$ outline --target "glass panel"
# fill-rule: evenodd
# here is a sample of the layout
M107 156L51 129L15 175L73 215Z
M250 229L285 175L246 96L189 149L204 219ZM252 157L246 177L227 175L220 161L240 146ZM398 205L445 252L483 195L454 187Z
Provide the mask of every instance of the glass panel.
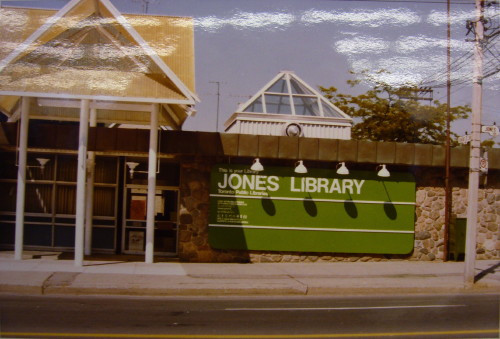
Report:
M127 240L125 244L125 250L132 251L144 251L145 245L145 231L136 229L132 230L128 229L127 231L126 229L126 238Z
M291 86L291 90L292 94L300 94L315 95L315 94L302 84L297 81L293 79L291 79L290 82Z
M288 114L292 114L290 102L290 99L288 95L276 95L266 94L265 97L267 112L267 113Z
M76 187L72 186L58 185L56 191L57 196L56 209L56 214L76 214Z
M115 187L94 187L93 214L95 216L115 216Z
M24 219L26 223L27 222L31 222L46 223L52 223L52 215L44 217L45 216L30 216L26 215Z
M97 183L106 183L113 184L117 182L116 169L117 163L116 158L97 157L96 160L95 173L95 177L94 181Z
M258 113L262 113L264 112L262 103L262 99L260 96L251 104L250 104L244 112L251 112Z
M128 227L141 228L145 228L146 226L146 220L139 221L135 220L127 220L126 222L126 226Z
M177 191L165 190L159 194L157 193L156 197L155 220L177 222L177 205L178 207L177 198Z
M17 188L16 183L0 183L0 211L7 211L14 212L16 209L16 194Z
M146 220L147 210L147 189L129 189L128 200L127 219L138 220Z
M75 235L75 227L67 226L55 226L55 231L54 240L55 242L54 246L59 247L74 247Z
M62 156L58 156L57 181L76 182L77 178L77 157Z
M106 226L115 226L115 224L116 220L114 218L109 220L98 218L93 218L93 225Z
M56 217L55 219L55 223L60 224L66 224L75 225L76 221L76 219L74 218L66 218Z
M52 226L42 225L25 224L24 240L24 244L27 245L48 246L52 246Z
M4 215L0 214L0 220L5 221L11 221L15 222L16 219L15 215Z
M156 190L155 201L155 219L157 220L176 221L177 217L177 192L168 190ZM146 220L147 206L147 189L130 189L129 198L129 207L127 211L127 219L134 220Z
M155 252L176 252L177 230L178 190L156 190L155 199ZM146 224L147 202L147 189L139 188L129 188L127 192L127 213L125 223L125 246L124 251L141 252L144 250L145 235L144 230Z
M15 240L15 224L11 223L0 223L0 244L14 244Z
M115 238L115 228L100 228L94 227L92 233L92 248L107 249L115 249L115 244L114 240Z
M32 184L27 184L26 187L26 197L25 206L26 212L41 213L52 213L52 185Z
M309 116L320 116L320 113L317 99L316 97L312 98L308 97L296 97L296 96L292 98L294 99L295 111L296 115Z
M18 174L16 165L16 153L14 153L0 152L0 163L2 164L0 167L0 178L5 179L17 179L17 174Z
M289 93L286 80L283 78L279 80L267 89L265 92L280 93Z
M340 114L334 109L330 106L324 102L322 102L322 106L324 115L326 117L342 117L342 115Z

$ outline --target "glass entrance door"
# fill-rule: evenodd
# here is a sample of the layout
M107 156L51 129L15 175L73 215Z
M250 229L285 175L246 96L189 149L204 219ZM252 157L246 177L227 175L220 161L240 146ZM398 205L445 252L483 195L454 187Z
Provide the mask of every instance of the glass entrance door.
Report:
M124 210L122 240L122 252L129 254L144 254L146 238L147 193L147 187L136 185L128 185L125 191L124 200ZM155 198L155 225L154 244L155 254L162 255L177 255L177 226L179 193L178 189L157 187Z

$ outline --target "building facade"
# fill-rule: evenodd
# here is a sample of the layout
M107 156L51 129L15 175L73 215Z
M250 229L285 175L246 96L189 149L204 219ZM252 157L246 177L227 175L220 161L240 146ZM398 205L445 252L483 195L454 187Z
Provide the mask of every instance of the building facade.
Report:
M262 262L404 260L445 260L445 231L449 239L449 259L460 259L463 254L463 226L467 205L468 148L452 148L452 225L448 230L444 224L444 147L428 145L366 142L362 141L173 131L162 131L155 198L155 257L168 256L191 262ZM384 163L395 181L402 174L413 182L407 204L410 215L393 200L393 206L385 201L372 205L376 210L364 210L364 198L356 197L356 186L352 185L353 198L330 203L312 194L311 200L299 199L297 204L288 206L288 213L298 219L301 213L311 220L320 220L327 209L338 208L339 218L327 218L325 227L338 232L342 227L351 231L357 225L342 223L341 213L350 220L377 219L377 214L397 226L401 222L411 226L404 229L404 236L410 239L410 248L399 253L384 248L375 254L370 246L363 252L363 241L374 242L364 237L365 227L358 231L359 237L345 240L354 251L345 252L345 243L337 248L333 237L328 251L298 251L295 247L266 249L269 241L277 244L281 235L296 231L286 227L278 231L265 228L251 244L249 233L248 248L232 248L211 243L211 236L216 195L213 190L215 168L243 168L249 176L275 175L275 170L292 172L298 158L307 166L308 174L295 174L295 190L299 189L299 178L318 177L318 172L331 180L366 180L363 190L371 179L375 184L394 185L393 180L376 176L376 168ZM137 129L113 129L98 127L89 129L89 150L96 152L96 160L92 236L92 253L145 254L145 245L147 202L147 175L143 170L147 163L148 147L148 131ZM73 251L75 238L77 142L74 132L77 126L40 126L39 134L30 138L28 146L28 166L37 166L37 157L50 158L43 171L40 167L28 168L24 249ZM494 149L490 154L490 169L480 190L477 259L499 259L500 196L498 150ZM15 222L16 188L15 144L16 124L2 124L10 144L2 146L1 158L2 164L0 185L3 197L0 214L1 246L5 249L13 248ZM248 221L262 216L266 226L273 226L272 208L259 198L258 209L247 212L240 206L238 214L248 213ZM250 171L252 163L257 156L265 167L262 172ZM350 175L336 175L336 169L342 161L349 169ZM237 242L239 238L222 228L229 244ZM381 232L378 242L389 244L395 241ZM130 160L139 163L132 176L127 164ZM272 197L276 217L280 211L279 199ZM299 222L299 227L317 229L318 225ZM244 193L238 192L232 201L245 201ZM227 223L245 226L245 218ZM404 198L394 195L388 187L389 195L401 203ZM223 212L235 214L222 204ZM260 191L273 191L271 186ZM59 135L51 140L47 135ZM333 195L335 189L328 186Z
M0 110L4 117L0 130L0 248L14 249L16 258L21 259L24 250L74 251L75 265L82 266L84 255L107 253L143 255L147 263L159 257L175 257L188 262L272 262L359 260L446 260L445 244L455 260L463 253L463 220L467 206L466 187L469 155L467 147L452 148L452 226L444 225L444 148L439 146L350 140L351 120L291 72L282 72L237 111L226 124L227 134L180 131L184 121L195 113L193 28L192 19L120 14L109 0L71 0L59 11L1 7L2 15L15 15L33 23L16 30L15 21L0 25L0 32L6 47L0 51ZM477 254L479 259L499 259L500 252L500 155L497 148L489 153L489 170L480 190ZM141 124L146 129L130 128Z

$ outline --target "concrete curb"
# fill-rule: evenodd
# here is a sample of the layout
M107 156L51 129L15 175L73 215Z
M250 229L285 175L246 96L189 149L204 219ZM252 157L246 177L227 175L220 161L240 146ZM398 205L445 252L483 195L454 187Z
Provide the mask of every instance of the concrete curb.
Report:
M169 263L148 264L139 262L105 261L87 261L83 267L75 267L72 261L37 259L17 261L9 257L0 258L0 293L9 293L39 295L118 295L141 296L245 296L284 295L296 296L317 295L342 295L405 294L490 293L500 294L500 260L478 261L476 266L477 276L481 278L472 288L465 288L463 278L463 263L449 262L413 262L409 261L362 263L287 263L237 264Z
M296 277L279 275L273 276L232 277L200 276L141 275L67 272L27 272L17 271L13 272L3 271L0 286L0 293L35 295L87 295L142 296L252 296L275 295L301 296L333 295L337 296L358 295L421 294L476 293L500 293L499 285L485 281L476 283L472 288L464 288L459 276L417 278L408 276L391 276L377 277L373 276L341 277Z

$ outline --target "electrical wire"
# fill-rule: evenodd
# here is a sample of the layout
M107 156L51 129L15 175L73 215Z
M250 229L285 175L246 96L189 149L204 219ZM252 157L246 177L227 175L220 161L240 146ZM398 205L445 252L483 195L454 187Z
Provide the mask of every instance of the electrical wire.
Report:
M447 0L440 1L434 0L329 0L327 1L338 2L362 2L385 3L411 3L422 4L420 3L429 4L443 4L443 5L447 4ZM474 1L468 0L470 1L463 1L455 0L450 2L451 4L466 5L475 5Z

